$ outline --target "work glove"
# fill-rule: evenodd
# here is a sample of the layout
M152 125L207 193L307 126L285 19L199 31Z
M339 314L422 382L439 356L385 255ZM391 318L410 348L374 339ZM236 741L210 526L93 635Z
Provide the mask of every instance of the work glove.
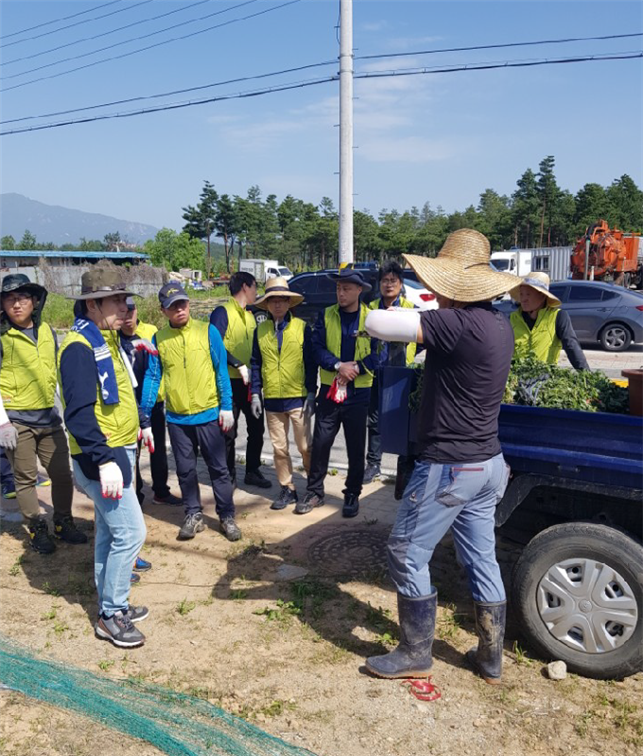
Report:
M243 381L244 385L248 385L250 378L248 367L243 364L237 368L240 374Z
M139 428L138 440L143 442L143 443L147 448L150 454L153 454L155 450L154 443L153 433L151 428Z
M131 341L132 347L138 351L143 351L153 355L158 355L158 351L152 342L146 339L138 338Z
M116 462L111 461L99 466L99 474L103 499L104 498L121 499L123 492L123 476L120 468Z
M330 399L336 403L341 404L347 399L347 387L345 383L340 383L335 377L326 395L326 398Z
M16 449L18 440L18 432L10 421L0 425L0 447L7 449L14 450Z
M251 403L251 413L255 419L259 419L263 411L260 394L252 394Z
M219 417L219 424L224 433L232 429L234 425L234 415L232 410L220 410Z
M304 403L304 415L309 418L313 417L315 410L315 392L310 392L307 396Z

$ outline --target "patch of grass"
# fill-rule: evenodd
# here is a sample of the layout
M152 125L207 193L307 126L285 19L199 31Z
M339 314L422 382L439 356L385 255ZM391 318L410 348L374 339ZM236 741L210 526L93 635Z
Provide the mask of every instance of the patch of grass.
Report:
M248 591L244 589L234 589L236 590L231 590L229 595L230 599L235 600L242 600L248 597Z
M577 718L574 724L574 729L580 738L585 738L587 735L589 724L593 716L593 711L586 711Z
M102 671L106 671L110 669L115 663L113 660L103 659L98 662L98 666Z
M47 300L43 312L43 320L50 324L52 327L64 329L69 328L73 325L74 319L73 310L74 302L61 295L49 292L47 296Z
M60 637L65 631L69 630L69 626L63 621L59 621L54 624L53 630L57 637Z
M266 607L261 610L254 611L253 614L266 617L268 621L274 621L283 623L287 623L292 617L301 614L301 608L297 606L295 602L291 601L287 602L279 598L276 603L276 607Z
M189 601L185 598L176 606L176 612L182 616L185 616L195 609L197 603L193 601Z
M309 609L313 619L318 619L325 613L325 604L337 596L337 592L336 588L313 578L308 579L291 582L289 585L294 605L302 612Z
M17 557L17 558L11 567L8 572L9 576L15 577L20 573L24 554Z
M271 717L278 716L284 713L284 711L291 711L296 708L296 704L279 699L275 699L269 704L258 711L266 717Z
M47 612L41 616L41 620L52 620L56 618L57 612L57 607L54 605L52 605L51 609Z
M42 589L45 594L57 597L61 595L60 590L51 585L48 580L43 583Z
M532 667L533 661L527 654L525 650L521 648L517 641L514 641L512 649L515 655L517 664Z
M438 621L438 637L442 639L453 639L457 636L461 626L460 621L462 616L457 614L455 604L447 604L445 613L444 611Z
M337 476L338 474L338 470L335 468L331 468L330 470L329 468L328 474L331 476Z
M373 519L366 518L364 521L365 524L369 526L375 525L378 521L378 518L371 518Z
M391 628L391 611L380 606L376 610L368 601L365 618L365 621L378 636L382 636L385 634L389 634L388 632Z
M398 639L386 631L385 633L381 634L376 637L377 642L387 647L397 646Z

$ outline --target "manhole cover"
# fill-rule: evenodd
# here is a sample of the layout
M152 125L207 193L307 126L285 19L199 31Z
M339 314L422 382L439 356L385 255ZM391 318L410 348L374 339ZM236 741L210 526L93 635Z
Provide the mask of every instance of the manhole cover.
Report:
M386 545L388 532L369 530L345 529L325 536L312 543L308 550L307 557L310 569L316 574L338 576L358 576L367 575L380 576L387 573Z

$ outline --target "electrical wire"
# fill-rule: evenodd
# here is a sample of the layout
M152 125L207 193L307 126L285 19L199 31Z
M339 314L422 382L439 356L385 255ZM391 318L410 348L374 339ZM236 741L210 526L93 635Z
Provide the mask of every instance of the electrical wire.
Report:
M40 28L45 26L64 21L92 12L101 8L122 2L122 0L111 0L111 1L95 7L64 17L58 19L52 20L5 35L5 39Z
M53 74L11 86L3 88L0 93L4 93L30 84L63 76L73 72L91 67L113 60L120 59L164 45L173 42L187 39L234 23L248 20L280 9L291 5L298 4L302 0L286 0L288 1L275 6L241 17L229 20L195 32L160 42L119 55L97 61L65 71ZM235 6L232 9L259 1L257 0L248 0ZM218 11L216 15L223 13L230 9L226 9L222 11ZM22 74L17 74L6 78L12 78Z
M340 80L338 75L324 78L281 85L269 88L207 98L202 100L168 104L146 109L119 113L107 114L47 124L19 128L0 132L0 136L43 130L71 125L133 116L179 109L228 100L243 99L314 86ZM588 56L578 56L567 58L496 62L428 68L386 72L368 72L354 75L356 79L383 78L398 76L421 75L510 68L529 67L544 65L550 65L643 58L643 52L637 51L628 53L611 53Z

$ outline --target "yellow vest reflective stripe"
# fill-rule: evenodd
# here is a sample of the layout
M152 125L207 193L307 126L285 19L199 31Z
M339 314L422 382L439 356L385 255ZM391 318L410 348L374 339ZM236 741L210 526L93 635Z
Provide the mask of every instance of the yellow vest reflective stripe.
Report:
M135 396L129 373L124 363L120 352L117 332L107 331L101 331L109 350L113 363L117 383L119 399L118 404L107 405L103 403L99 382L96 380L97 400L94 406L95 415L99 426L106 439L107 445L113 448L125 446L136 443L139 426L138 410ZM59 350L58 367L64 351L72 344L79 343L85 345L93 356L91 345L85 337L75 331L70 331L65 338ZM72 455L79 454L81 450L73 436L69 433L70 450Z
M228 326L223 341L228 352L249 367L251 358L253 338L256 322L253 314L240 306L233 296L224 305L228 315ZM230 378L241 378L239 370L229 365L228 367Z
M406 350L406 362L407 366L413 364L417 349L417 345L415 342L407 343ZM404 308L413 309L415 308L414 304L401 295L399 298L399 306ZM369 309L376 310L380 308L381 297L372 301L369 305Z
M145 339L151 342L158 329L155 325L139 321L136 328L135 335L140 338ZM165 398L164 382L162 378L157 397L157 402L162 402Z
M340 360L342 335L339 305L335 305L325 309L326 349ZM365 359L371 352L371 337L359 335L356 339L354 361L359 362ZM358 388L371 387L373 382L373 373L360 374L354 381L354 386ZM320 369L321 384L330 385L337 374L336 371ZM359 318L359 324L358 329L360 333L364 333L364 326L368 309L365 304L360 303Z
M307 393L305 386L305 371L303 351L305 323L301 318L292 317L283 330L283 335L281 352L279 351L275 329L275 322L269 318L257 326L257 338L262 357L262 378L264 395L265 399L305 397Z
M514 356L519 357L525 357L531 355L544 362L551 364L557 364L561 350L562 344L556 333L555 326L558 313L558 308L545 307L540 310L533 328L530 330L525 322L520 308L511 313L510 320L514 332L515 342Z
M211 357L209 338L209 323L190 318L183 328L173 328L169 325L158 331L156 335L157 345L162 366L166 397L167 410L180 415L193 415L219 406L219 398L215 373Z
M50 408L54 406L57 378L55 341L50 326L44 322L39 326L37 344L19 329L11 328L1 336L3 353L2 364L0 372L0 392L6 410L34 410Z

